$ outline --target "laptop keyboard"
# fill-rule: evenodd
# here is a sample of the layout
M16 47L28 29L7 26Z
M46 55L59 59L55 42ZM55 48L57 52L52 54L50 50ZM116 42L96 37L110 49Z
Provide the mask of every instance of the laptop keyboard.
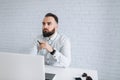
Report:
M55 74L51 73L45 73L45 80L53 80L53 79L55 76Z

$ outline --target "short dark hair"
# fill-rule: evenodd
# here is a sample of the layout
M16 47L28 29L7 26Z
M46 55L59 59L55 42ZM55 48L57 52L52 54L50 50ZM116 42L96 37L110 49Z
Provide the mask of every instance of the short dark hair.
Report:
M48 13L44 16L47 17L53 17L58 24L58 18L55 14L51 13Z

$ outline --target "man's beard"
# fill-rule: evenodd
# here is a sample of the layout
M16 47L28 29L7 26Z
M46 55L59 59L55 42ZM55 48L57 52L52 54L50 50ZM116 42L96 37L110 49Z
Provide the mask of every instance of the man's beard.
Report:
M48 32L43 30L42 33L43 31L43 36L45 37L49 37L55 33L55 27L53 30Z

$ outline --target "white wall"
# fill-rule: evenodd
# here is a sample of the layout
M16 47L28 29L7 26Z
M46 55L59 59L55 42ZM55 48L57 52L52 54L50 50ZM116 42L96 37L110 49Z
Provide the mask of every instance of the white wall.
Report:
M33 39L39 34L41 33L41 22L43 18L46 13L51 12L55 13L59 17L60 21L59 26L59 30L64 33L71 38L72 46L72 60L71 67L76 67L90 69L97 69L98 71L99 80L119 80L120 78L120 53L120 21L120 1L118 0L59 0L61 1L53 0L0 0L0 51L15 52L25 53L29 53L30 49L32 46Z

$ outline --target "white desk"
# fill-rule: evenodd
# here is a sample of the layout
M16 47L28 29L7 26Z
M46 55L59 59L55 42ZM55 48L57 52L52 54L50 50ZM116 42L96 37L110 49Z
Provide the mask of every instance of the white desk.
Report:
M54 78L54 80L76 80L73 78L78 77L80 77L83 79L81 80L86 80L81 77L82 75L84 73L86 73L94 79L92 80L98 80L98 78L97 71L95 70L90 70L75 68L69 68L71 67L67 68L64 68L49 66L46 65L45 68L45 72L48 73L52 73L56 74ZM9 54L9 56L6 56L2 57L3 52L0 52L1 56L0 58L0 62L2 66L0 66L0 69L1 73L0 74L3 74L2 72L4 72L4 69L5 69L5 72L7 71L8 73L13 72L14 69L15 73L16 71L13 67L13 71L12 69L11 71L10 66L12 67L12 66L15 67L15 65L21 65L20 64L19 62L15 62L17 61L15 60L24 62L24 64L28 63L28 61L31 66L31 64L33 65L33 63L30 62L33 62L33 58L31 58L31 56L30 55L27 59L23 57L25 57L24 55L22 58L18 58L21 60L17 60L19 59L17 58L21 56L16 57L18 56L15 57L14 55L14 59L12 56L10 59L10 54L8 53L3 53L5 54ZM36 66L38 67L34 66L34 68L30 66L29 67L29 69L28 68L26 65L26 69L25 67L18 66L19 68L20 69L15 68L20 71L22 69L22 71L27 71L25 70L27 69L29 71L30 68L30 70L32 69L36 69L32 71L35 72L33 71L38 71L40 67L40 70L44 69L42 68L41 67L42 64L40 65L39 62L40 61L42 61L43 64L43 61L41 59L39 60L39 58L36 62L35 60L36 64L34 64L34 65L38 65ZM12 65L9 65L10 61L9 60L12 60ZM8 60L8 63L8 64L7 63L7 62L4 61ZM20 79L14 79L16 80L20 80ZM39 76L39 73L35 73L38 74ZM21 80L24 80L22 78ZM7 64L8 65L6 66L6 64ZM36 58L37 59L37 55ZM30 57L31 59L29 59ZM4 62L5 63L6 63L5 65ZM22 66L24 66L23 64ZM6 70L5 68L7 68ZM24 70L23 69L24 68L25 68ZM31 77L27 77L29 78ZM31 79L27 79L29 80ZM1 75L0 76L1 78Z
M90 70L75 68L62 68L49 66L45 66L46 68L45 67L45 72L49 73L53 73L56 74L53 80L75 80L75 77L79 77L83 78L81 79L84 80L86 79L82 77L83 72L84 73L87 73L89 77L90 76L91 76L93 80L98 80L98 78L97 71L95 70Z

